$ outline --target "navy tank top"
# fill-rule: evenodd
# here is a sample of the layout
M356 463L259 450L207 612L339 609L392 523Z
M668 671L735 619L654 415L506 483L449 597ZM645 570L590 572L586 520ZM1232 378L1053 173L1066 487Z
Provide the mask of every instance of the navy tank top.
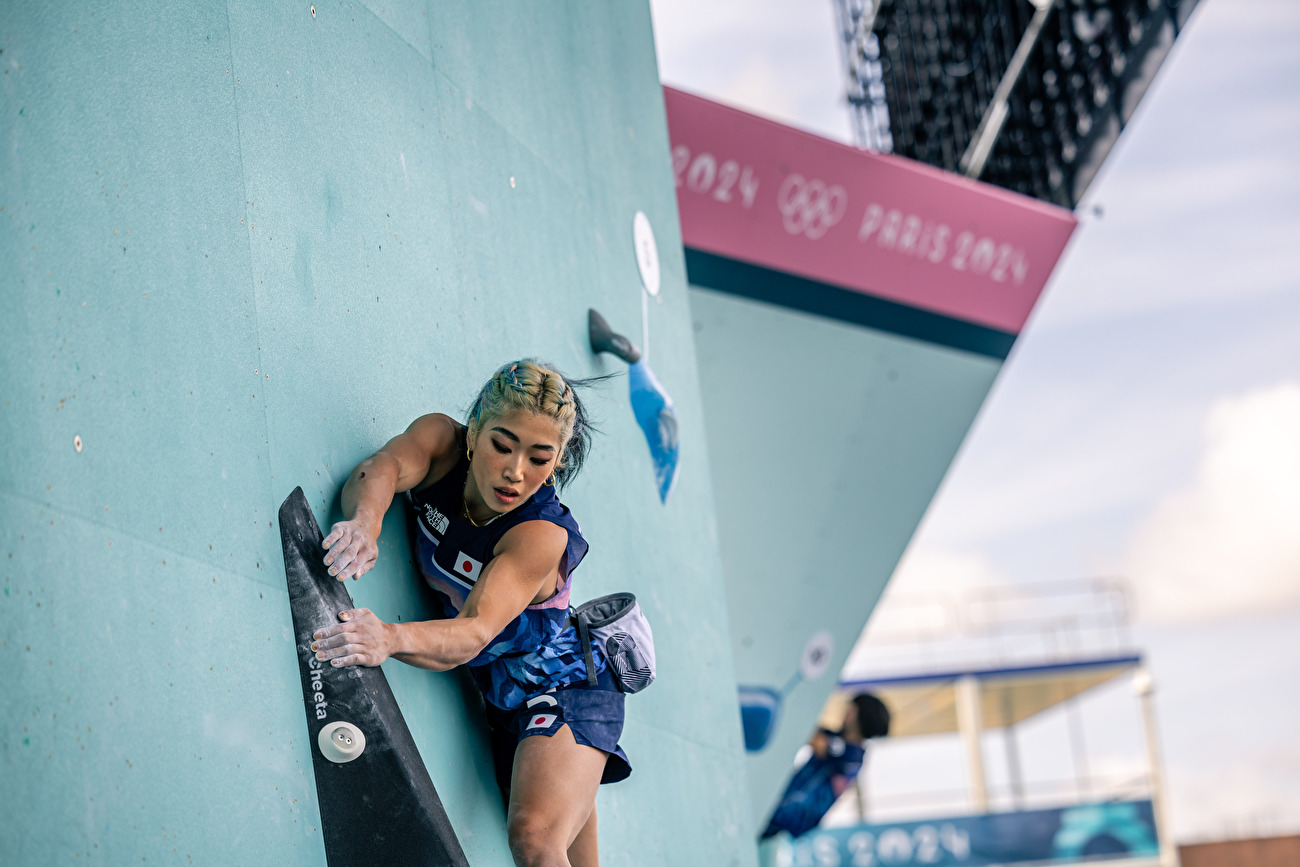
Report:
M462 456L454 468L432 485L408 495L415 517L414 550L420 573L439 598L445 619L457 616L475 583L494 556L495 547L506 532L522 523L537 520L548 521L566 530L569 540L559 566L560 585L549 599L529 606L504 628L468 665L487 702L506 711L520 706L529 698L550 689L587 680L587 671L577 631L568 618L573 573L589 549L576 520L556 495L554 486L546 485L516 508L480 528L463 518L463 492L470 464L463 454L464 428L457 430ZM606 668L604 655L594 648L597 674Z

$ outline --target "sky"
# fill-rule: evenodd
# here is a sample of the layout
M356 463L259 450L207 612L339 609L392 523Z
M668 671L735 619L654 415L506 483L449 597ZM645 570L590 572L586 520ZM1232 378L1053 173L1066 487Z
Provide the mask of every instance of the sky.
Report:
M1204 0L1078 211L1081 224L924 520L868 629L887 623L892 602L926 591L959 595L972 587L1116 576L1133 587L1134 637L1152 669L1173 834L1179 842L1300 831L1300 523L1300 183L1300 5L1292 0ZM651 0L661 77L667 83L836 140L851 138L831 0L722 0L708 4ZM1088 772L1119 777L1142 772L1137 705L1125 682L1102 687L1074 710L1049 713L1021 729L1022 760L1045 780L1071 777L1070 716L1085 736ZM921 767L932 789L960 791L964 783L954 739L882 743L871 764L872 804L906 803ZM850 658L847 675L871 667L870 635ZM987 744L995 784L1000 739Z

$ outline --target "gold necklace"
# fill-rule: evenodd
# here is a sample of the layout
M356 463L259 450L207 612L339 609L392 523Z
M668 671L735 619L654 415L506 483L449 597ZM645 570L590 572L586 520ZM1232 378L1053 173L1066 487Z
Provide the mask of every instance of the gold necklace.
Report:
M477 528L485 527L492 522L501 517L501 513L494 513L493 517L489 518L481 524L476 523L469 512L467 501L462 497L462 509L464 517L468 520L471 525Z

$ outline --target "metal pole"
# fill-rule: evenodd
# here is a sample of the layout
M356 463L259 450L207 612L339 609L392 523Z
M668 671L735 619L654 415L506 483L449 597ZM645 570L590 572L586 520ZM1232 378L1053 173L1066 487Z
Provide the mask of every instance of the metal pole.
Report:
M955 703L959 730L965 749L972 807L979 813L987 813L989 807L981 744L984 725L983 720L980 684L975 675L962 675L955 683Z
M1091 777L1084 738L1082 724L1079 718L1078 696L1068 700L1065 708L1067 719L1067 725L1071 739L1073 763L1076 776L1076 791L1081 801L1086 800L1091 796Z
M1031 0L1036 7L1034 15L1014 53L982 118L979 126L960 162L961 171L973 178L980 177L1007 116L1009 108L1008 100L1050 13L1055 6L1056 0Z
M1002 723L1004 734L1008 774L1011 787L1013 810L1024 810L1024 790L1022 773L1010 688L1003 691Z
M862 824L868 823L868 802L867 787L865 777L865 766L859 773L855 779L855 783L858 806L859 819Z
M1155 715L1153 682L1149 671L1143 666L1136 669L1133 678L1133 688L1139 699L1142 716L1154 818L1159 842L1159 862L1162 867L1179 867L1179 857L1168 826L1167 808L1158 743L1158 734Z

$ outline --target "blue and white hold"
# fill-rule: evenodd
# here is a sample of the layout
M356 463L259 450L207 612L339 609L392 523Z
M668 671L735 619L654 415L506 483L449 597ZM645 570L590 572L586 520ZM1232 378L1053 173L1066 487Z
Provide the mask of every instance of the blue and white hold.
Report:
M623 335L613 331L603 316L593 309L589 311L589 339L593 352L612 354L629 364L630 399L634 415L646 439L654 466L656 485L661 501L665 503L678 475L679 428L673 402L648 364L648 297L658 295L660 286L658 257L652 230L644 213L638 211L633 222L633 238L642 287L643 344L646 348L646 353Z
M646 438L654 465L657 487L661 501L665 502L676 480L678 468L678 451L679 447L678 424L672 400L657 379L644 358L629 367L630 399L634 415Z

